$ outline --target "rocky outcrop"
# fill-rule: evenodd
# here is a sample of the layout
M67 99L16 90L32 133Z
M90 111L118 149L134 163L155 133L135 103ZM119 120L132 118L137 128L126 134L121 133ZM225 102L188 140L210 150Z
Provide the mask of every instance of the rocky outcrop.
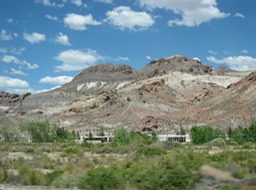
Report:
M194 74L204 74L211 73L212 71L212 67L203 63L197 59L193 59L189 58L179 55L175 55L175 56L164 58L162 58L158 60L152 60L145 68L141 70L142 74L148 78L150 78L156 76L160 76L165 74L169 71L179 71Z
M17 94L13 94L4 92L0 92L0 105L5 106L15 107L21 104L24 99L31 95L31 93L22 94L22 95Z

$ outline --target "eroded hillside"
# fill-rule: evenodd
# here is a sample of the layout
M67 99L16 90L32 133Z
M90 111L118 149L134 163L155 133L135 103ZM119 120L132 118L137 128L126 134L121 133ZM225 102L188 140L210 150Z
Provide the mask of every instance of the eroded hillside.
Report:
M65 127L86 134L90 131L96 131L102 128L111 133L116 126L125 126L135 130L145 131L156 130L164 132L167 131L175 131L181 127L188 128L196 124L208 124L219 127L226 128L249 123L256 117L255 80L255 73L249 74L249 72L239 72L224 68L220 68L215 70L210 66L204 64L197 60L178 55L170 57L152 61L142 69L136 71L127 65L102 64L87 68L78 75L70 82L55 90L38 94L32 95L22 100L22 104L14 108L10 107L1 113L2 120L8 118L22 120L30 119L39 120L46 119Z

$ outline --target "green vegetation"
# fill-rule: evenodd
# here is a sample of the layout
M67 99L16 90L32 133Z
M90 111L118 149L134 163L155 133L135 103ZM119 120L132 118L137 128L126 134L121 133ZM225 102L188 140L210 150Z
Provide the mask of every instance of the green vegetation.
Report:
M222 131L218 129L215 129L209 126L194 126L193 128L192 126L191 133L192 143L196 145L204 144L213 140L214 139L218 138L222 138L225 139L226 137L225 133Z
M256 143L256 122L253 122L248 128L244 127L240 127L232 129L230 127L226 133L225 132L218 129L215 129L209 126L196 126L192 127L191 132L192 143L196 145L201 145L209 142L217 138L219 138L230 141L232 143L236 143L241 145L250 142Z
M242 144L248 142L256 142L256 122L255 122L251 124L249 128L244 128L240 127L233 129L229 128L228 133L229 138L235 141L239 144Z
M256 178L256 151L255 137L251 134L255 133L256 124L252 124L248 129L239 128L227 131L230 139L226 141L226 136L224 132L210 127L193 127L191 133L193 140L193 144L184 144L169 142L158 142L156 134L148 135L133 132L129 132L123 128L115 130L115 139L110 143L94 143L88 142L78 143L74 143L74 139L77 134L58 127L47 122L35 122L30 121L23 124L21 130L23 135L14 140L11 132L8 128L1 128L0 132L7 137L5 142L0 142L0 183L15 185L26 185L47 186L47 188L90 189L101 190L116 189L135 190L140 189L155 190L159 189L166 190L177 190L182 189L186 190L213 189L213 185L219 184L217 189L242 189L245 180ZM223 173L229 173L230 177L221 178L222 175L211 175L211 171L204 173L201 168L206 165L208 165ZM28 143L23 140L24 134L32 138L32 143ZM242 134L238 139L238 134Z
M6 143L7 142L16 142L20 140L20 136L16 129L6 125L4 127L3 125L0 129L0 134Z
M63 128L58 127L57 125L53 125L51 124L47 121L41 122L32 121L28 121L23 123L22 128L23 132L29 136L33 142L57 142L74 141L76 137L76 135L74 132L70 132L66 130Z

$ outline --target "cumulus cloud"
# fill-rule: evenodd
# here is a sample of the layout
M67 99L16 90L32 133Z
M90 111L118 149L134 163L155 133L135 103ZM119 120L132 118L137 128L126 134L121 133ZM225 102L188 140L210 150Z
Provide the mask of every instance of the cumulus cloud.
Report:
M23 34L23 38L32 44L39 43L46 40L46 36L43 34L34 32L31 34L25 33Z
M95 0L93 1L103 3L108 4L112 4L113 2L113 0Z
M1 53L5 54L9 52L9 53L17 55L21 55L26 49L25 47L19 48L10 47L6 48L0 48L0 53Z
M240 71L247 70L255 70L256 68L256 58L255 58L248 56L229 56L221 59L215 58L217 57L209 56L211 57L207 57L207 60L213 63L219 64L223 64L231 68L231 69L238 70L242 70Z
M106 14L107 17L106 20L108 22L122 30L127 29L129 29L135 31L140 30L144 30L148 28L153 25L155 21L154 20L149 14L143 11L144 12L136 12L130 9L132 8L125 6L120 6L115 8L111 11L108 11Z
M175 25L182 26L186 26L190 27L197 26L212 19L218 19L227 17L230 14L222 12L218 9L216 0L192 0L194 1L188 0L157 0L159 1L153 0L138 0L141 6L146 7L152 10L157 8L162 9L169 10L178 15L181 16L181 19L177 19L169 20L168 25L171 26Z
M13 68L12 67L10 71L7 71L7 73L14 75L28 76L27 73L24 72L20 70L17 70Z
M35 0L36 3L39 3L45 5L43 6L56 7L61 7L59 8L64 7L64 3L57 3L53 2L50 0Z
M59 33L55 38L55 43L67 46L68 46L72 45L70 44L68 36L63 34L64 33Z
M13 39L12 35L7 33L7 31L3 29L2 30L0 34L0 39L3 41L9 41Z
M102 60L104 59L102 56L98 55L96 51L94 50L90 50L90 49L85 51L70 49L60 53L54 58L58 61L62 62L62 64L55 67L56 69L56 71L72 71L84 69L90 66L95 64L98 60Z
M2 59L3 62L8 63L13 63L25 66L30 70L39 68L40 67L36 64L32 64L24 60L21 60L14 56L10 55L4 55Z
M71 0L71 3L79 7L83 5L83 4L82 0Z
M41 81L38 82L42 83L46 83L56 85L61 85L69 82L74 78L70 76L61 76L53 77L47 76L45 77L39 80Z
M238 12L233 16L241 18L245 18L245 16L241 13Z
M17 78L12 78L4 76L0 76L0 89L5 91L9 89L21 89L25 90L23 89L28 89L29 87L29 85L27 81L21 80Z
M64 22L66 26L73 30L78 30L82 31L87 29L86 25L100 25L101 23L93 19L93 16L91 14L87 15L82 15L71 13L72 14L67 14L65 18L64 17Z

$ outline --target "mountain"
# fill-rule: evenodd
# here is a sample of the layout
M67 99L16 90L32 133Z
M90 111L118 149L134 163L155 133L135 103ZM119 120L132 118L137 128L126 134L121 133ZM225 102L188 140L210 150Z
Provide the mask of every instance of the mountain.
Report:
M138 70L132 69L129 65L113 64L109 63L105 64L101 64L87 68L79 74L70 82L55 90L33 95L23 98L21 103L16 107L5 107L5 111L1 113L1 121L8 118L15 119L17 121L29 119L39 120L46 119L59 125L80 132L80 134L88 134L89 131L95 132L102 128L108 133L112 133L115 128L119 126L127 127L132 130L143 131L147 131L156 130L160 132L175 132L181 128L188 129L194 125L210 125L223 128L234 127L252 122L256 115L255 80L256 73L234 71L230 69L224 68L213 69L211 66L204 64L198 60L189 58L179 55L173 56L152 61L143 68Z

